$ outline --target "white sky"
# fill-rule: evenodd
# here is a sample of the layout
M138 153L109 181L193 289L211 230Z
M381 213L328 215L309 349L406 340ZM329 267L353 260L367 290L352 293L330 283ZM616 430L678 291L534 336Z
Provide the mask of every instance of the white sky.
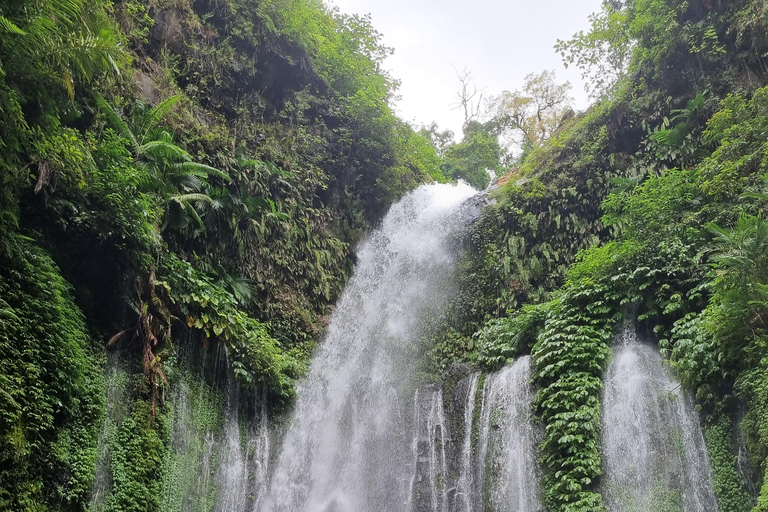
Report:
M460 140L464 112L452 109L459 86L455 68L461 71L464 67L472 72L472 84L482 91L485 97L509 90L521 89L526 74L553 68L556 72L558 82L571 81L576 110L586 108L588 102L579 71L573 67L566 70L553 48L558 38L568 40L574 33L589 28L588 15L600 9L600 0L325 0L345 13L371 14L373 25L383 36L384 44L395 49L395 54L387 59L384 67L390 69L392 76L402 81L399 93L402 97L397 106L399 116L415 125L437 122L441 129L451 129Z

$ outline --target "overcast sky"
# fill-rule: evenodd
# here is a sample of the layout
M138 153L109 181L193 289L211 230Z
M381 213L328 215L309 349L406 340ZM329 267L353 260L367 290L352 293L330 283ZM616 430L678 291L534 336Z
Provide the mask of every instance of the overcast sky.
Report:
M402 82L399 93L403 97L397 106L400 117L417 125L437 122L441 129L452 129L460 139L463 112L451 109L460 86L454 68L472 70L472 83L486 96L499 94L503 90L521 89L526 74L553 68L556 72L558 82L570 81L573 86L571 94L576 100L576 109L583 109L588 105L578 69L564 69L560 56L552 49L558 38L569 39L574 33L589 28L588 15L600 9L600 0L327 0L329 4L338 6L343 13L371 14L374 27L383 35L383 43L395 49L395 54L388 58L385 67L391 70L391 74Z

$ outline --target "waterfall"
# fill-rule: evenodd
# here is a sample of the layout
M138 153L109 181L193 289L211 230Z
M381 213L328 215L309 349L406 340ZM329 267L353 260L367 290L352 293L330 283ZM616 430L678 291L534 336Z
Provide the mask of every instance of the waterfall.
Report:
M475 510L514 511L534 511L540 510L538 461L536 455L536 447L540 439L533 425L531 414L533 395L529 382L531 378L531 359L527 355L499 372L485 377L478 452L480 456L478 487L484 491L484 508L479 507Z
M423 185L393 206L381 225L358 248L358 264L331 319L325 339L313 359L309 374L297 388L297 403L273 473L269 494L260 509L265 512L384 512L406 510L411 501L409 490L413 484L412 415L407 410L412 402L410 385L422 321L439 315L453 291L453 278L456 253L451 246L451 236L463 222L458 205L475 193L469 186Z
M710 481L710 466L703 436L691 399L682 392L678 383L665 371L660 354L655 347L639 342L634 329L626 329L615 339L612 360L605 379L602 420L602 448L604 463L603 490L608 510L612 512L634 512L658 510L676 510L684 512L717 512L717 507Z
M174 389L173 422L168 459L165 466L164 497L161 509L167 512L249 512L263 500L268 478L271 438L267 415L265 391L254 393L251 403L243 404L240 385L234 378L226 345L217 345L215 349L194 349L206 355L211 350L214 358L212 374L206 381L206 362L204 357L198 373L182 372Z
M525 356L494 374L473 373L465 366L455 365L443 384L421 384L414 365L425 348L418 345L433 319L439 318L454 293L458 232L479 210L481 201L465 201L476 192L466 185L422 185L402 199L359 247L357 266L331 318L326 337L314 355L308 375L299 383L294 411L277 438L269 424L266 390L249 389L235 380L226 346L190 338L166 366L174 374L164 413L168 448L160 482L160 512L535 512L543 510L537 449L543 435L532 419L531 356ZM604 472L600 485L609 512L717 512L704 440L692 402L666 372L657 348L639 342L633 329L618 335L605 379L601 436ZM117 354L112 355L107 374L107 413L98 443L98 459L89 512L110 510L114 487L110 454L119 452L122 423L130 414L131 367L122 368Z
M464 409L464 434L459 464L460 471L457 481L457 497L455 510L459 512L488 511L499 512L540 511L539 484L540 477L536 448L542 437L533 424L531 416L533 393L529 382L531 378L531 359L526 356L498 372L485 376L479 413L475 415L479 379L477 375L471 376L467 388ZM480 422L474 424L474 417Z
M445 512L449 510L447 452L449 448L448 426L443 407L443 399L442 388L435 386L430 386L423 390L418 390L415 395L414 404L413 467L407 512Z
M226 347L220 344L208 347L190 338L177 352L177 360L167 363L174 373L173 383L166 399L166 419L169 425L167 442L168 448L163 464L159 503L161 512L249 512L263 501L267 484L272 433L269 426L265 391L253 393L250 402L244 403L243 391L233 376ZM131 368L117 352L111 356L107 374L107 412L97 446L97 467L88 508L89 512L100 512L114 507L111 498L119 482L113 481L112 456L118 447L122 424L130 413Z
M471 512L474 501L475 492L474 479L474 472L472 462L472 433L476 398L480 373L475 373L468 378L465 382L466 393L463 402L463 420L462 427L464 432L459 459L459 475L456 487L457 489L457 508L458 512Z
M121 368L120 353L115 353L110 356L106 371L106 401L106 414L100 430L97 442L97 456L95 474L91 489L91 495L88 507L88 512L102 512L106 507L106 500L112 486L110 440L116 436L116 422L121 421L127 414L126 405L129 399L128 387L129 375Z

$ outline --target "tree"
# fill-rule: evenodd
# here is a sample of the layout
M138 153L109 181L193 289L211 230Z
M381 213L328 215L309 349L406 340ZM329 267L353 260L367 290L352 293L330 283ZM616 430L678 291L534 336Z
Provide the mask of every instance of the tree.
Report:
M434 121L428 126L422 126L418 133L422 136L429 140L438 156L443 157L448 149L454 142L454 135L453 131L449 130L440 131L438 126Z
M501 152L497 136L492 133L482 124L476 121L472 121L464 128L464 137L462 142L447 147L441 168L445 176L455 179L463 179L472 186L480 190L485 189L489 184L491 177L488 171L495 171L499 170Z
M480 113L480 109L482 101L482 94L478 97L479 92L477 88L471 85L471 70L464 69L460 72L456 71L461 87L457 94L457 102L453 104L453 110L462 109L464 114L464 122L463 127L466 128L470 122L477 118Z
M511 145L516 146L523 152L542 145L561 124L563 120L572 109L570 105L573 99L567 94L571 87L570 83L556 84L555 79L555 72L546 70L539 74L526 74L523 91L503 91L498 97L492 98L489 110L489 126L500 136L508 139Z
M582 77L585 81L585 89L592 98L596 99L607 94L626 73L633 46L628 30L627 11L623 3L613 0L604 2L600 12L591 14L589 18L591 25L589 32L579 31L569 41L558 40L554 48L562 57L565 66L576 65L582 72Z

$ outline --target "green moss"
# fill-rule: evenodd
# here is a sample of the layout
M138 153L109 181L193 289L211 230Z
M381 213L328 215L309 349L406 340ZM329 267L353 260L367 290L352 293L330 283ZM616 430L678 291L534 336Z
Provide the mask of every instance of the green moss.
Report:
M708 418L703 430L707 444L712 472L712 485L721 510L732 512L747 512L751 510L752 504L743 479L738 470L738 459L734 449L735 443L734 426L730 418L727 414L720 412L712 415Z
M82 314L73 302L70 289L47 254L25 239L16 238L12 254L0 252L0 409L0 464L4 469L0 474L0 509L24 509L29 507L78 508L88 494L94 470L97 429L103 414L103 361L87 333Z

